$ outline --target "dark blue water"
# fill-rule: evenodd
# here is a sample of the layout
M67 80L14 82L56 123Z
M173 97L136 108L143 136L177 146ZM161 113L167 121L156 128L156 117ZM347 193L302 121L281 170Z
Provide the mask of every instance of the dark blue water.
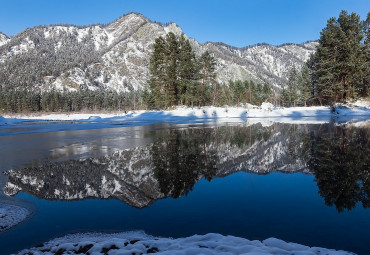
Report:
M68 233L88 231L116 231L143 230L151 235L178 237L214 232L261 240L272 237L307 245L346 250L370 255L370 211L367 207L366 191L368 184L359 177L363 171L368 172L368 159L358 152L359 158L336 150L341 147L346 153L348 146L368 144L369 133L367 128L339 128L329 124L317 126L285 125L276 124L271 127L264 128L260 125L248 126L180 128L155 126L151 127L80 131L71 131L55 144L57 134L28 134L32 139L43 138L38 150L25 152L26 158L18 168L21 173L39 178L40 172L51 171L56 179L61 170L72 181L73 191L80 192L80 184L73 186L73 180L68 171L84 171L84 175L92 174L86 182L92 187L101 181L101 176L109 176L105 168L100 168L102 162L116 160L112 155L117 151L138 147L150 152L151 166L161 194L159 199L145 187L140 186L153 200L139 209L135 201L126 202L127 197L116 195L103 199L87 197L81 200L69 201L57 196L51 197L56 186L46 173L42 177L49 186L37 191L25 185L15 199L33 202L35 210L31 219L0 235L1 254L8 254ZM324 164L344 155L348 158L339 164L349 169L344 175L339 165L339 172ZM91 157L101 162L97 165L88 165L87 170L80 166L74 169L77 160L87 160ZM359 189L351 190L343 184L341 192L331 196L339 189L335 184L346 183L359 183ZM323 137L335 141L332 145L322 141ZM322 151L327 152L329 147L334 154L322 156ZM15 136L11 140L20 142L21 136ZM351 163L357 162L357 167L350 168ZM16 179L8 178L10 182L17 183ZM128 156L120 156L120 162ZM18 164L7 161L13 167ZM85 150L76 150L84 145ZM62 148L56 153L54 148ZM354 171L357 177L351 177ZM359 147L363 151L368 149Z

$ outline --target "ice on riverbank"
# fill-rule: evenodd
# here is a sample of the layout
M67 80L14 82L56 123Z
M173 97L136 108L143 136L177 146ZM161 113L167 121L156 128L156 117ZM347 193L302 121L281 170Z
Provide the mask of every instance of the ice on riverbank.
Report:
M4 231L18 224L26 219L30 214L30 212L26 209L22 207L13 205L3 204L5 203L0 203L0 232Z
M354 253L315 247L310 247L294 243L288 243L275 238L270 238L263 241L250 241L246 239L232 236L226 236L211 233L204 235L196 235L184 238L179 238L175 239L169 238L159 238L147 235L143 232L125 232L123 233L110 234L96 233L75 234L55 239L33 248L21 251L17 254L78 254L83 253L96 254L118 254L122 255L127 254L147 254L151 253L171 255L179 254L180 255L190 255L203 254L207 255L216 254L224 255L241 254L259 255L286 254L315 255L319 254L336 255L345 255Z

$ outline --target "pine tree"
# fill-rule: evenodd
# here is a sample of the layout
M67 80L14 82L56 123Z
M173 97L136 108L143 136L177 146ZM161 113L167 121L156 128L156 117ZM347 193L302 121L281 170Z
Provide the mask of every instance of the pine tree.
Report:
M199 61L200 71L201 85L202 104L205 104L206 87L209 86L213 86L215 83L216 73L215 75L216 62L214 58L209 52L210 51L206 51L200 56ZM213 95L213 100L211 101L214 101L215 95L214 93Z
M338 19L333 18L329 19L326 27L322 30L317 51L315 55L315 75L317 79L317 91L320 102L332 104L339 101L346 103L348 98L355 98L359 87L363 86L363 72L359 72L362 68L364 61L362 57L363 48L361 44L363 38L362 23L359 16L355 13L349 14L345 11L341 11Z
M167 74L166 78L167 86L166 103L166 107L175 105L178 98L178 71L179 49L179 43L178 39L174 33L170 32L166 36L167 47L166 52L167 59L166 64L166 74Z
M363 22L363 33L365 36L364 44L362 47L362 53L360 57L361 65L358 71L360 83L356 91L359 97L365 97L369 96L370 92L369 86L370 82L370 11L367 15L367 19Z
M298 73L296 68L294 67L290 70L288 78L287 90L285 96L286 96L286 100L285 101L290 105L296 106L297 98L298 94L297 89L298 91Z
M196 95L192 93L195 93L194 89L198 87L199 71L199 66L197 62L195 54L192 49L189 40L186 40L184 35L182 34L179 40L180 49L179 56L178 72L179 80L179 90L178 88L179 96L179 100L178 104L182 105L183 104L188 101L193 101L192 97Z
M154 101L156 106L161 107L165 106L165 102L164 95L167 93L165 77L166 75L166 51L167 43L163 37L160 37L155 40L154 49L150 59L150 70L151 76L149 82L150 89L153 94Z
M251 81L250 83L247 79L245 82L244 80L244 85L246 93L246 102L250 103L251 105L252 101L252 94Z
M299 93L297 98L297 102L301 105L307 106L307 101L311 98L313 89L312 84L310 70L307 64L303 64L302 68L299 75L298 86Z
M263 102L269 99L271 94L271 86L270 88L269 84L265 83L263 85Z
M327 27L323 29L315 57L316 63L315 68L316 66L317 83L318 95L320 102L331 103L335 102L338 98L341 93L341 88L338 83L337 74L339 67L339 45L340 43L337 34L340 34L340 28L337 23L335 18L331 18L328 22Z
M362 81L361 77L361 73L357 72L361 69L362 64L361 63L362 47L361 42L363 38L362 27L360 16L354 13L348 15L346 11L342 11L338 19L338 22L344 34L343 38L342 36L341 47L342 51L340 52L341 62L341 66L339 74L339 78L342 82L343 86L343 102L346 103L347 98L353 98L357 97L356 90L357 87L361 86Z
M230 82L233 92L233 102L236 103L236 104L238 107L240 103L243 96L245 92L245 88L243 83L241 82L243 81L237 80L239 81L231 82Z

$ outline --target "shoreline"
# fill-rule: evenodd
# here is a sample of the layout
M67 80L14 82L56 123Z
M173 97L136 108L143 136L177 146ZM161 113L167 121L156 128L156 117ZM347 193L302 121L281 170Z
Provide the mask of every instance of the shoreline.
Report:
M172 238L156 237L149 235L142 231L134 231L130 232L110 233L98 233L92 232L72 234L50 240L44 243L31 248L20 251L15 254L61 254L66 252L69 254L78 254L82 253L97 254L147 254L151 253L162 254L264 254L268 255L277 254L304 254L309 255L320 254L343 255L353 255L354 253L345 251L316 247L311 247L274 238L269 238L263 241L255 240L251 241L244 238L229 235L225 236L220 234L210 233L203 235L197 235L181 238Z
M198 120L206 122L226 122L228 121L233 122L237 121L242 122L253 119L270 119L276 122L280 119L297 120L311 118L312 121L320 120L330 121L330 119L336 119L341 118L346 120L357 119L365 120L370 118L370 107L355 105L336 105L334 113L332 108L328 106L298 107L287 107L289 108L276 107L269 103L265 103L260 107L249 105L245 107L202 107L198 108L184 107L178 107L173 110L148 111L146 110L130 111L126 113L122 112L102 113L47 113L25 114L12 114L0 116L0 125L9 125L32 121L57 121L93 123L107 123L144 122L150 122L155 123L160 122L183 121L191 121Z

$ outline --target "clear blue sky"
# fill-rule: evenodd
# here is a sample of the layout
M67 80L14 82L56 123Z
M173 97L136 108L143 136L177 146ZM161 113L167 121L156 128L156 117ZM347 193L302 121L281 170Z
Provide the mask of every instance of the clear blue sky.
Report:
M221 41L231 45L239 47L264 42L276 45L289 42L298 43L319 38L320 32L325 25L328 18L337 17L342 9L358 13L364 20L370 9L370 0L286 0L282 1L276 0L238 0L132 0L128 1L120 0L0 0L0 30L8 35L14 35L28 27L60 23L83 25L99 23L109 23L124 14L132 11L141 13L153 21L167 22L171 21L177 23L187 35L201 42L210 41Z

